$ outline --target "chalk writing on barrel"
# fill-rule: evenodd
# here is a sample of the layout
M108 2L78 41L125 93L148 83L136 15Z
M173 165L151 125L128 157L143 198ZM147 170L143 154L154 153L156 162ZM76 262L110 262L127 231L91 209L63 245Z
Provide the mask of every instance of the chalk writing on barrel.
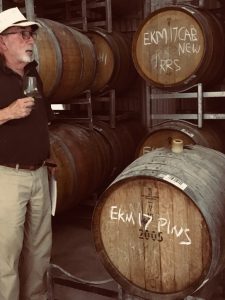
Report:
M193 25L189 28L188 28L184 26L178 27L164 28L161 30L152 30L149 32L144 32L144 37L143 42L144 40L144 45L150 45L154 44L157 45L161 42L165 43L166 45L169 43L185 42L197 42L198 40L198 33L196 28Z
M188 28L184 26L178 27L163 28L160 30L152 30L143 33L143 42L144 46L159 46L155 49L155 47L151 56L151 62L152 68L159 71L159 73L168 73L169 71L173 71L178 72L182 70L182 66L181 57L185 55L197 55L201 51L201 47L199 41L198 32L194 25L192 25ZM168 50L172 51L172 57Z
M123 210L117 206L111 206L110 211L110 219L113 221L130 224L134 226L137 225L142 228L140 238L145 237L146 239L147 232L153 224L153 218L152 214L150 215L144 213L133 211L128 212ZM162 234L173 235L179 239L180 237L179 244L184 245L189 245L192 243L189 235L190 229L182 226L175 225L173 226L169 218L165 218L158 216L156 219L156 228L157 228L155 240L162 241ZM144 218L144 227L142 221ZM154 226L155 228L155 221Z

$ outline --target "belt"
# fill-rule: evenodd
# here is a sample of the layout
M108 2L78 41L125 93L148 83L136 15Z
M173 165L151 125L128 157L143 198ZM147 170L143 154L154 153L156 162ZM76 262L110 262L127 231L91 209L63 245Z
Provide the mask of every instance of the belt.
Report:
M30 165L15 163L0 163L1 166L3 166L18 169L16 170L21 169L33 171L38 169L43 166L56 167L56 164L50 162L44 161L43 163Z

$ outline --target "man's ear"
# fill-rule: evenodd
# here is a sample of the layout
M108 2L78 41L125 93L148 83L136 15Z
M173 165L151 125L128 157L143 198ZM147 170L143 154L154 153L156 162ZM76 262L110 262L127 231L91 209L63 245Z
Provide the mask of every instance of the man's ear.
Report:
M0 49L2 50L6 49L6 45L4 41L4 38L1 34L0 36Z

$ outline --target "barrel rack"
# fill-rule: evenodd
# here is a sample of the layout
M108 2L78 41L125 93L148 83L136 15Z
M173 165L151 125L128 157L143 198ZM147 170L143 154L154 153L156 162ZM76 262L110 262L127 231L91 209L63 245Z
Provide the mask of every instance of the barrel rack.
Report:
M165 120L169 119L174 120L182 119L191 120L197 120L198 128L202 128L203 124L203 120L219 120L225 119L225 114L219 113L204 113L203 110L204 98L225 98L225 91L203 91L202 82L197 84L191 88L197 88L197 91L191 92L186 92L158 94L154 94L150 92L150 88L146 86L147 99L148 103L147 104L149 108L150 113L150 117L148 120L148 125L151 126L151 120L161 120L161 119ZM198 104L197 114L155 114L151 112L151 100L155 99L162 99L166 100L171 99L196 99Z
M87 0L81 0L81 16L74 19L70 19L70 21L66 22L66 25L71 26L81 27L84 32L87 32L89 27L96 27L96 26L105 28L108 33L112 32L112 19L111 4L111 0L95 0L87 2ZM73 101L70 105L87 105L87 117L82 118L74 118L79 122L89 122L89 128L93 130L93 118L92 103L93 101L104 102L109 104L109 110L108 115L97 115L95 116L97 119L109 121L111 128L115 128L116 124L116 116L115 93L115 89L111 89L104 92L97 96L92 95L90 90L84 92L84 98L82 95ZM104 8L105 15L103 20L97 21L88 21L88 12L99 8ZM66 109L71 109L68 105Z

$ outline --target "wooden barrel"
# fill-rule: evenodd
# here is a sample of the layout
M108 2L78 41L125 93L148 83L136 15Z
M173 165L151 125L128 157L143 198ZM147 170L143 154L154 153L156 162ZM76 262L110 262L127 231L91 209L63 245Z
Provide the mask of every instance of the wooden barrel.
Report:
M44 91L46 96L50 98L51 103L70 103L71 99L80 94L90 87L93 81L95 76L96 60L94 47L88 37L80 32L65 25L57 22L45 19L36 19L42 25L39 30L36 45L35 57L39 64L39 72L44 84Z
M72 121L64 122L59 122L51 126L50 131L51 153L52 158L57 164L57 171L56 176L58 188L57 205L57 214L61 212L65 211L83 201L87 201L94 193L99 193L99 190L105 189L108 184L135 158L135 150L143 135L144 130L138 121L130 120L118 123L116 129L110 128L108 124L101 122L95 122L93 131Z
M178 6L170 6L155 11L148 16L139 27L134 36L132 53L135 66L140 75L151 85L155 87L171 91L181 91L189 88L200 81L205 85L212 85L218 81L224 73L223 67L225 47L224 36L224 30L222 24L212 13L202 10L198 10L192 7Z
M199 289L223 269L225 261L225 187L224 183L225 165L225 155L215 150L197 145L191 145L178 154L172 152L166 148L157 149L140 157L127 167L112 183L101 196L98 202L93 215L93 233L96 249L104 265L113 278L129 293L144 298L142 299L169 300L182 299Z
M111 170L112 166L111 163L110 148L104 138L95 131L91 131L84 127L74 124L59 123L52 126L50 131L51 151L51 156L57 164L57 172L56 176L58 188L57 205L57 214L68 209L92 195L106 179Z
M146 129L136 120L128 120L121 122L117 122L117 126L113 129L109 127L107 123L99 121L94 121L94 128L99 134L103 136L109 145L111 150L111 156L112 167L110 176L108 177L109 181L114 179L127 165L135 159L135 153L137 146L142 138L146 133Z
M181 139L184 145L197 144L220 151L225 153L225 146L222 138L224 133L220 131L220 129L212 123L204 123L203 128L199 128L195 125L188 122L181 120L176 121L166 121L155 126L149 131L140 143L137 149L136 154L136 158L154 149L164 147L170 148L173 139Z
M109 33L105 30L100 28L93 28L88 31L87 35L91 40L94 46L96 54L97 60L96 72L95 77L92 84L90 88L93 93L105 91L107 89L115 89L117 93L124 92L128 87L131 82L134 78L135 74L135 68L134 70L131 54L131 46L129 42L122 33L116 32Z

